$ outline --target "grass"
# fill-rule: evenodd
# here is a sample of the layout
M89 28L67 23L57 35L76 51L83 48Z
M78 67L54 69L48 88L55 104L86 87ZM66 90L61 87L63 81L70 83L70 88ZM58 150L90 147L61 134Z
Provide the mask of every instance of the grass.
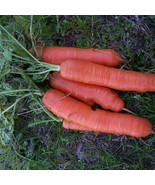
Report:
M42 64L26 51L33 46L42 46L46 45L61 46L70 46L84 48L112 48L122 54L123 58L123 63L120 68L131 70L145 72L155 72L154 47L154 30L155 20L154 16L65 16L0 16L0 33L0 132L0 169L58 169L70 169L74 170L78 169L83 170L87 169L120 170L118 169L148 170L155 169L155 136L151 135L145 138L135 138L128 136L100 133L94 141L95 134L92 132L83 132L66 130L62 128L61 120L44 108L41 102L42 93L51 88L49 84L49 75L51 70L48 64ZM150 120L155 130L155 97L154 93L121 92L117 91L126 103L126 107L137 114Z

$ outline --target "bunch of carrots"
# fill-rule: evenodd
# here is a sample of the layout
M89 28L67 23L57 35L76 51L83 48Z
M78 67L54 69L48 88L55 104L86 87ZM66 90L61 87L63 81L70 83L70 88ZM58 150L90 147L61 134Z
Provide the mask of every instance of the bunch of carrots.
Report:
M143 137L147 136L153 132L151 123L146 119L130 114L118 113L122 110L132 113L123 106L125 106L124 102L113 89L125 91L130 91L145 92L150 91L155 92L155 74L151 73L144 73L131 71L127 71L122 69L114 68L121 64L122 60L121 55L112 49L84 49L68 47L47 47L41 48L37 47L35 57L38 58L41 56L43 62L46 62L56 66L56 72L51 73L50 84L54 89L47 90L42 99L43 104L52 112L63 119L63 127L67 129L86 131L93 131L118 134L124 134L136 137ZM104 109L92 109L95 104L99 105ZM34 52L34 48L29 51Z

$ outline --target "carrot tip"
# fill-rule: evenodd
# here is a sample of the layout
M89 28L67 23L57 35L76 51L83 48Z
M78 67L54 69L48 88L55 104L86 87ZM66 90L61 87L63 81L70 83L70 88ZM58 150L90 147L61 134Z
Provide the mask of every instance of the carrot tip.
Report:
M114 50L113 49L113 54L115 54L115 56L117 59L121 61L122 59L121 55ZM107 50L98 49L94 49L94 51L96 51L106 53L112 53ZM109 50L110 50L110 49L109 48Z
M123 110L134 115L135 115L135 113L125 108L121 109Z

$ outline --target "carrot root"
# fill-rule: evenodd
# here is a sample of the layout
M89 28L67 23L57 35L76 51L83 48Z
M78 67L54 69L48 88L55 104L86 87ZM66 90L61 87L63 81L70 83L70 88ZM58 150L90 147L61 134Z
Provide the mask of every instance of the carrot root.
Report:
M124 108L121 110L123 110L134 115L135 115L135 113L128 109Z
M124 106L124 101L119 97L117 93L112 90L108 88L95 85L86 84L69 80L64 79L58 72L53 72L55 73L52 73L50 81L51 86L65 93L67 93L71 92L71 96L91 106L95 106L93 105L98 104L104 109L109 109L115 112L117 112L121 111Z
M155 131L152 131L151 134L155 134Z
M115 51L113 49L113 54L115 52L115 58L116 58L121 61L119 62L121 63L122 58L120 54ZM105 49L105 50L98 49L94 49L94 51L96 51L104 53L110 53L110 51L109 51Z
M44 105L51 111L58 116L68 121L70 121L77 124L87 128L93 131L104 132L108 133L121 134L129 135L135 137L145 137L149 135L152 131L152 125L147 119L139 117L134 115L119 113L110 112L103 110L98 109L94 110L91 109L91 107L68 96L64 98L65 94L57 90L51 89L45 93L45 94L42 99Z
M73 130L86 131L92 131L86 127L80 125L72 122L70 121L63 120L63 127L66 129Z
M122 58L120 54L114 50L112 49L97 49L91 48L85 49L81 48L69 47L57 47L59 46L53 47L48 46L42 48L42 52L40 47L36 47L36 49L40 57L42 54L42 60L45 62L53 64L61 64L64 60L68 59L89 61L95 63L97 63L101 65L113 66L117 66L122 62ZM32 47L29 51L31 52L35 49L33 48ZM35 57L38 58L39 58L36 53Z
M155 92L155 74L151 73L145 73L132 71L128 71L123 69L119 69L105 66L85 61L84 63L82 60L77 60L73 62L73 60L66 60L61 64L61 68L60 73L63 78L74 81L81 82L87 84L92 84L107 87L114 89L125 91L129 91L146 92L148 91Z

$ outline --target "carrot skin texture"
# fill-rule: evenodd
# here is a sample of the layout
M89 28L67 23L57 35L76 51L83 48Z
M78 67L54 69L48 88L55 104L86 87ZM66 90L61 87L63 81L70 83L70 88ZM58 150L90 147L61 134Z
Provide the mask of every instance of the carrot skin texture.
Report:
M151 123L146 119L140 117L127 114L120 113L108 112L103 110L97 109L95 111L91 109L91 107L68 96L65 96L65 94L59 91L54 89L49 89L44 95L42 99L43 104L52 112L58 116L66 120L80 125L89 129L93 131L110 133L119 134L124 134L129 135L135 137L143 137L147 136L151 133L152 129Z
M74 123L69 121L63 120L63 127L66 129L76 130L85 131L91 131L91 130L78 124Z
M51 86L59 90L68 94L71 93L71 96L76 98L82 101L90 106L94 106L95 104L90 97L86 96L86 92L82 92L87 89L86 86L88 85L77 82L70 81L65 79L61 77L59 72L53 72L50 78L50 82Z
M92 84L101 86L105 86L114 89L125 91L130 91L145 92L150 91L154 92L155 90L155 74L151 73L146 73L131 71L109 67L103 66L89 62L85 62L78 60L74 61L68 59L61 64L61 67L60 72L62 77L69 80L80 82L88 84Z
M62 63L64 60L68 59L72 59L88 61L103 65L112 66L117 66L122 63L122 58L120 54L114 50L112 49L94 49L92 48L86 49L71 47L52 47L48 46L50 47L44 47L43 49L42 56L42 60L45 62L58 65ZM37 47L36 48L37 51L40 57L41 54L41 48ZM29 51L33 51L33 48L29 50ZM38 58L37 54L35 57Z
M51 76L50 83L53 87L66 93L70 93L71 91L71 96L76 98L90 105L93 103L91 102L94 102L102 106L102 108L111 110L117 112L121 111L124 107L124 102L115 92L108 88L94 85L86 84L81 83L68 80L65 79L60 76L60 73L56 72L54 72Z

